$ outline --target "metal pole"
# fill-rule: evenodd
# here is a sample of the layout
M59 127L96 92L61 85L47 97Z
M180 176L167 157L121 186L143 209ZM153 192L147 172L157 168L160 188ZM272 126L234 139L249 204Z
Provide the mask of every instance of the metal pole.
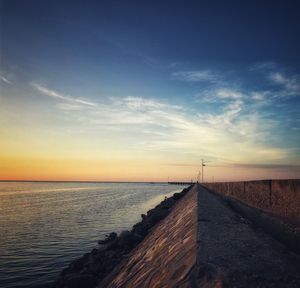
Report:
M204 163L203 164L204 160L202 159L201 158L202 162L202 183L204 183L204 175L203 171Z
M202 165L201 163L202 169L202 184L203 182L203 159L201 159L202 161Z
M202 166L201 164L202 168L202 183L204 183L204 168L202 167L207 166L205 164L205 160L204 159L200 159L202 160Z

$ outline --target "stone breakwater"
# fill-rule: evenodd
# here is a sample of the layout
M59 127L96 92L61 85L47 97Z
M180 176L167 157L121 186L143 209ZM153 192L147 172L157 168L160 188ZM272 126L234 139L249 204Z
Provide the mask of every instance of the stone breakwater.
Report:
M142 214L142 221L141 221L134 225L131 231L122 231L119 236L114 232L110 233L105 239L98 241L99 247L95 248L89 253L84 254L81 258L74 260L69 266L63 270L54 284L54 288L78 288L82 287L87 288L92 288L97 286L122 260L127 258L129 253L147 236L154 226L169 214L176 203L190 190L192 186L184 189L179 193L175 193L172 197L167 198L154 208L148 211L146 215Z
M194 186L174 207L170 213L166 218L159 222L151 232L130 254L128 258L123 260L96 288L156 288L190 287L191 283L192 271L196 264L197 252L197 185Z

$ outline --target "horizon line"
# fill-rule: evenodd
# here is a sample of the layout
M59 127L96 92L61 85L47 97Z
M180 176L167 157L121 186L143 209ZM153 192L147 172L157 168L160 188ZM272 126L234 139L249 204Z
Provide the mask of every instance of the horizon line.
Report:
M201 184L202 182L194 181L178 181L180 180L174 181L126 181L98 180L22 180L10 179L8 180L4 179L0 179L0 182L54 182L59 183L63 182L74 183L168 183L193 183L197 183ZM210 182L212 181L203 182L204 183L217 183L236 182L242 182L263 181L271 181L278 180L276 181L291 180L300 180L300 178L284 178L276 179L264 178L266 179L261 179L241 180L222 181L218 181Z

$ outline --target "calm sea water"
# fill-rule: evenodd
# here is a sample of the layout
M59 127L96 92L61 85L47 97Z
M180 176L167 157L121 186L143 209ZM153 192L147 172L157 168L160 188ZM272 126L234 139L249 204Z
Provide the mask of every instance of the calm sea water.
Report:
M119 232L127 229L140 220L140 214L144 213L155 206L166 196L170 196L176 192L181 191L183 187L164 184L130 183L66 183L44 182L0 182L0 287L4 288L19 287L50 287L60 272L71 261L89 251L97 245L97 240L102 238L108 233L114 231Z

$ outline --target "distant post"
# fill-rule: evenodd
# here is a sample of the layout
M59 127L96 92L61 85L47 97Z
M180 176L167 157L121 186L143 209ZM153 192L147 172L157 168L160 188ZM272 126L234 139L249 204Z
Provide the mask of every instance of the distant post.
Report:
M200 169L197 176L197 181L199 184L200 181L201 173Z
M203 159L201 159L202 163L201 167L202 166L202 183L204 183L204 172L203 171L204 171L203 167L204 168L205 165L206 167L205 162L205 160Z

